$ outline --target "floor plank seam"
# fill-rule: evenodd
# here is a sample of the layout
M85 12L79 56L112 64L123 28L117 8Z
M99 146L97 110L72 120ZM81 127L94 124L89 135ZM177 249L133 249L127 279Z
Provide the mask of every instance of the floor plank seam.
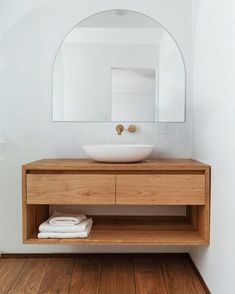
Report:
M12 288L14 284L17 280L18 277L20 276L21 272L24 268L26 264L27 260L28 259L24 259L24 262L22 266L18 272L15 278L12 282L8 290L7 291L8 294Z
M102 258L99 258L99 276L97 285L96 294L99 294L99 289L101 276L102 264Z
M162 265L162 261L160 258L158 261L160 269L161 275L163 280L166 293L167 294L169 294L167 285L163 271Z
M68 293L70 293L72 280L75 266L76 259L73 259L73 265L72 272L70 278L70 282L69 286Z
M41 280L40 286L38 288L37 294L39 293L41 286L43 280L46 273L47 269L49 266L49 258L48 260L45 271L44 270L43 276Z
M37 294L42 292L41 291L41 290L43 283L45 277L50 268L50 260L53 260L53 258L49 258L49 260L43 275L40 285L38 289L38 290Z
M133 275L135 287L135 293L137 294L137 287L135 275L135 269L134 262L133 258L131 258L132 266Z

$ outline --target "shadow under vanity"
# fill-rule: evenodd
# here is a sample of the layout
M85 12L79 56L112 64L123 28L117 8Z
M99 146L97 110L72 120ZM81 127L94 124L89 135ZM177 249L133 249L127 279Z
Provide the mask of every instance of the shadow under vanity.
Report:
M46 159L30 163L23 166L23 242L29 244L97 244L130 245L209 245L210 188L210 166L190 159L163 160L147 161L136 163L101 163L89 160L75 159ZM38 226L48 218L50 205L183 205L187 205L186 216L92 216L94 225L88 238L70 239L37 239Z

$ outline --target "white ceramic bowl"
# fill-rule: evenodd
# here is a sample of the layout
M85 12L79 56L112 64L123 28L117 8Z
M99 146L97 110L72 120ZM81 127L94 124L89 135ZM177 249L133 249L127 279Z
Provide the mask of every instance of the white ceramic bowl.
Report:
M92 159L96 161L105 162L136 162L141 161L148 158L150 155L154 147L153 145L146 145L124 144L113 144L105 145L100 144L102 145L84 145L83 148L86 154Z

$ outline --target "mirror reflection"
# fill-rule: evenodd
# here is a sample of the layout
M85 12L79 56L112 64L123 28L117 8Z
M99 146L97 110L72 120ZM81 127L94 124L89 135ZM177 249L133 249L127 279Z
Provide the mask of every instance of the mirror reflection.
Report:
M130 120L135 121L155 121L155 90L156 84L155 73L155 69L134 69L112 68L112 98L111 121L128 121Z
M185 122L185 72L184 63L179 49L174 40L163 27L152 19L144 15L130 11L116 10L96 14L86 19L72 30L61 44L55 59L53 71L53 120L58 121L138 121Z

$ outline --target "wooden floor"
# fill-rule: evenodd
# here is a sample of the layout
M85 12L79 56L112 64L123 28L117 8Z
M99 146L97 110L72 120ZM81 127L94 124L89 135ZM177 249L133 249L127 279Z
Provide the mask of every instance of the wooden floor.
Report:
M98 256L89 256L49 258L0 258L0 294L9 293L14 294L27 293L31 294L38 293L68 293L89 294L93 293L110 294L130 294L135 293L158 294L199 294L206 293L201 284L196 274L188 257L168 256L160 256L156 255L146 256L107 256L102 255Z

